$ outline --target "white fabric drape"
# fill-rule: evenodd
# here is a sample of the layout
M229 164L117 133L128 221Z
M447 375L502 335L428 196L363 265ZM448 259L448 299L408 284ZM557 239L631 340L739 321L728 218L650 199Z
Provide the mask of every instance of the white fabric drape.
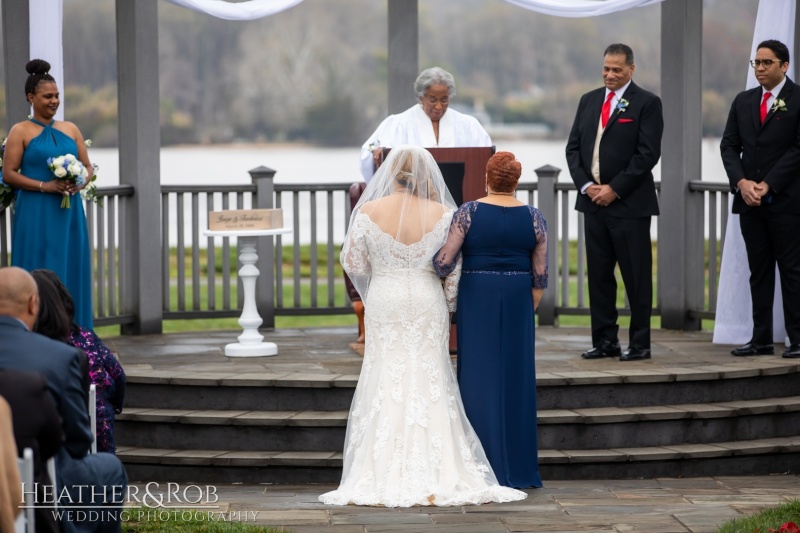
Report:
M273 15L301 3L304 0L250 0L246 2L234 3L218 0L165 0L173 4L222 19L244 21L257 19Z
M553 16L574 18L599 16L614 13L633 8L656 4L664 0L606 0L602 1L592 0L506 0L507 2L526 9Z
M739 215L730 213L728 219L724 244L720 275L713 342L720 344L744 344L751 339L753 326L752 307L749 285L750 274L744 242L739 223ZM742 62L754 58L758 43L768 39L776 39L784 43L792 50L794 41L795 0L761 0L759 4L750 58L742 58ZM776 270L776 283L773 310L773 341L779 343L786 341L779 276ZM746 88L751 89L758 85L753 69L748 67ZM787 75L794 80L793 64L798 58L792 58Z
M57 120L64 120L64 79L62 37L63 0L30 0L29 4L30 28L29 38L30 44L30 59L45 59L51 66L50 73L55 80L59 89L61 98L61 104L55 116ZM24 89L20 86L19 93L6 96L10 98L23 98ZM6 68L24 69L26 65L7 65ZM46 17L41 15L46 13Z

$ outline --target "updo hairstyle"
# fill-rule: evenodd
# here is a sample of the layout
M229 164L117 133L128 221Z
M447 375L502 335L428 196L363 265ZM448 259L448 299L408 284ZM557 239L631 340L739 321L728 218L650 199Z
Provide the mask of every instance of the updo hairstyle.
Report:
M418 98L422 98L429 89L435 85L443 85L447 87L449 99L455 97L456 93L455 83L452 74L439 67L432 67L422 71L417 78L414 85L415 92Z
M395 182L404 188L414 196L427 197L432 200L439 201L439 196L433 185L433 179L429 168L422 161L416 160L423 156L425 151L423 148L408 146L393 149L392 152L397 152L397 156L393 163L392 171L395 177Z
M512 192L516 189L521 173L521 166L520 162L516 160L514 154L510 152L501 151L496 153L488 160L486 173L488 186L495 192Z
M35 94L38 84L43 81L54 82L56 81L49 73L51 66L47 61L40 59L33 59L26 64L26 70L29 74L25 84L25 91L26 99L28 94Z

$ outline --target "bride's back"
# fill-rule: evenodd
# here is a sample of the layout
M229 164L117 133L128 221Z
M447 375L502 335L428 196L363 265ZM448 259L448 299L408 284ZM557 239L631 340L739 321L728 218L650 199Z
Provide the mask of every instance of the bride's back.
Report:
M404 245L409 246L421 241L426 234L430 233L441 220L447 209L443 204L409 194L396 193L364 204L360 213L367 215L372 222L380 228L382 232L394 238L394 240Z

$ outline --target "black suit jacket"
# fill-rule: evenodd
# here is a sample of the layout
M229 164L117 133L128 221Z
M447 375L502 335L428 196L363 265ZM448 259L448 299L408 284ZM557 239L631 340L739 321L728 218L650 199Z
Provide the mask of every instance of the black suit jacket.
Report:
M12 408L14 435L19 454L27 447L33 449L35 461L35 470L39 472L43 463L56 454L63 441L63 432L61 428L61 419L50 395L44 378L40 373L12 370L4 368L0 370L0 396L4 397Z
M601 139L599 149L600 171L600 182L611 186L619 198L606 207L601 207L591 201L587 194L578 194L575 208L582 212L595 212L601 209L607 209L608 214L622 218L639 218L660 214L652 171L660 157L663 128L662 106L660 98L631 82L622 97L628 104L625 110L613 110ZM591 173L592 156L600 119L601 108L605 99L605 86L585 94L581 98L567 144L566 154L571 176L578 190L588 183L595 183Z
M766 182L770 188L770 194L762 200L761 207L777 213L791 213L800 214L800 91L788 77L777 99L783 100L786 110L770 110L762 126L760 119L760 107L763 91L761 86L739 93L732 104L721 143L721 155L734 197L732 212L741 214L760 207L749 207L742 198L737 185L740 179L745 178L758 182Z
M0 369L0 395L6 399L12 410L14 436L20 457L27 446L34 451L34 482L38 483L37 488L38 502L44 502L52 498L52 494L47 495L45 487L49 487L53 484L44 465L47 460L55 455L62 445L63 435L61 419L49 392L44 377L38 373L4 369ZM61 529L47 506L38 506L35 512L36 533L56 533ZM26 487L25 491L30 491L31 487Z
M62 428L65 438L63 446L70 457L81 458L87 454L93 439L89 416L82 388L81 351L68 345L29 331L24 324L15 318L6 316L0 316L0 368L38 372L44 377L59 414L62 420ZM65 453L58 453L59 462L64 457Z

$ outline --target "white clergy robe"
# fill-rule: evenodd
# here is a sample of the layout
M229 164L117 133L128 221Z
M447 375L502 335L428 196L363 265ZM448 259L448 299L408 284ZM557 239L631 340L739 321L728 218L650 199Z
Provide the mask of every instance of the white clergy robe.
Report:
M374 173L373 156L370 147L380 146L389 148L405 144L427 147L481 147L492 146L491 138L475 117L461 113L449 107L439 122L439 138L437 143L432 122L420 104L416 104L400 114L388 116L361 147L361 172L367 184Z

